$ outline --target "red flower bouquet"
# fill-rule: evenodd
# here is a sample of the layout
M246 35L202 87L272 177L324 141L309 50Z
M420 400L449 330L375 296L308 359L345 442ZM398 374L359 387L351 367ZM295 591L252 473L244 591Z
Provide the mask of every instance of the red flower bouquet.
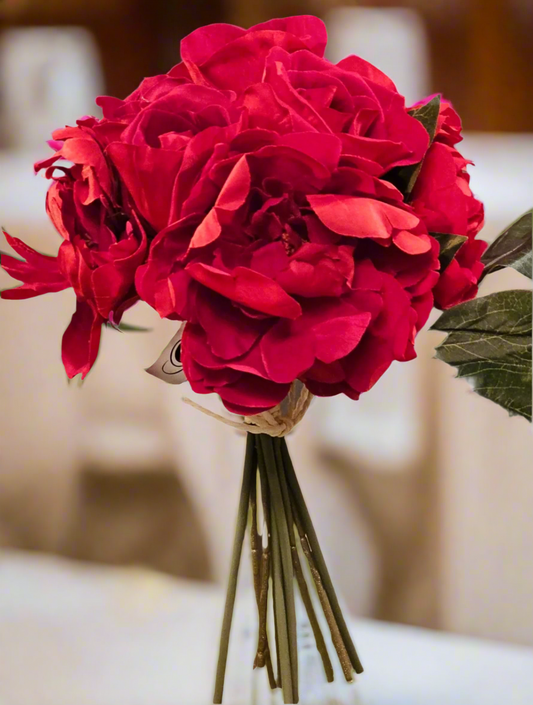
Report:
M355 55L333 64L323 57L327 31L316 17L295 17L265 22L247 30L229 25L213 25L196 30L181 42L182 61L165 75L148 78L125 100L101 96L102 119L87 117L53 134L54 155L36 165L51 181L46 210L63 240L57 258L44 256L8 235L8 241L24 261L2 254L1 266L23 285L2 293L3 298L22 298L73 287L77 301L76 311L63 339L63 360L68 376L86 375L96 359L102 324L118 325L125 310L141 298L163 317L185 323L154 370L169 381L187 380L196 393L217 393L228 411L245 418L235 423L249 432L239 518L221 644L215 702L221 702L238 566L249 505L252 509L252 549L259 624L256 666L266 666L272 687L281 686L286 703L299 701L293 580L299 587L329 680L334 674L300 562L306 560L346 679L362 669L331 583L283 438L304 414L311 397L345 394L354 399L370 389L393 362L415 358L414 341L434 305L447 309L476 296L485 244L475 238L483 223L483 206L471 193L466 161L456 149L462 125L450 104L435 96L409 108L387 75ZM277 672L275 676L267 627L268 600L274 600ZM255 513L260 502L268 528L261 541Z

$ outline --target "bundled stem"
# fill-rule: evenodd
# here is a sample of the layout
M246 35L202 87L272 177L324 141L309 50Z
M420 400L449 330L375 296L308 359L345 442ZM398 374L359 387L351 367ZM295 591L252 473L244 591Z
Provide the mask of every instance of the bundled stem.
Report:
M353 679L353 668L333 612L319 571L317 567L304 529L297 508L294 506L294 514L303 551L308 563L310 571L330 632L333 644L336 651L346 680L350 683Z
M215 687L214 704L220 704L222 700L231 626L243 540L249 513L251 513L251 545L253 580L259 623L257 649L254 661L254 668L266 667L270 688L282 687L284 703L298 703L298 662L297 629L294 588L295 578L310 623L328 682L334 681L334 672L301 563L298 542L305 558L346 680L352 681L354 669L358 674L363 671L339 605L284 439L275 439L265 434L253 435L249 433L233 551L222 629ZM268 607L270 598L273 605L277 679L274 674L268 635ZM258 489L257 474L259 474L261 502L264 525L260 534L258 527Z
M283 672L283 660L281 664L284 702L289 703L298 702L298 672L296 616L293 581L293 570L289 532L289 526L283 500L274 448L274 440L269 436L262 434L258 437L261 444L271 500L271 518L273 529L274 556L278 551L281 562L280 570L283 588L283 604L286 618L287 638L287 644L289 651L290 685L286 683L287 677ZM290 527L292 532L292 523Z
M296 523L291 499L285 475L279 440L275 444L276 458L278 466L280 482L286 516L289 524L291 528L289 536L294 570L300 592L315 639L316 645L322 660L326 676L328 682L332 682L334 678L333 668L329 656L322 632L314 609L312 601L302 569L295 539L295 534L294 530Z
M296 506L301 517L306 536L309 542L315 561L329 600L340 632L354 670L358 675L364 671L356 651L343 615L319 544L317 536L302 493L296 477L285 439L281 439L281 448L287 479L293 495Z
M259 628L258 633L258 644L253 668L266 666L270 686L272 690L277 687L272 665L271 657L268 642L267 624L268 602L268 591L270 571L270 538L268 529L266 538L267 543L263 545L263 537L259 534L257 524L257 469L253 470L250 494L251 524L251 548L254 589L258 611Z

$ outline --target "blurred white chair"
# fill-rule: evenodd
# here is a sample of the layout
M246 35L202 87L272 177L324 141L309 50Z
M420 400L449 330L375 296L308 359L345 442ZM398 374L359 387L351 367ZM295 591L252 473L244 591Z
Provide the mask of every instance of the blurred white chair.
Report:
M405 8L375 8L350 6L334 8L328 11L325 18L329 36L327 52L328 59L336 63L351 53L358 55L376 66L392 78L400 92L406 96L407 104L412 104L427 95L429 83L429 59L426 33L421 16L416 11Z
M53 130L68 124L75 124L76 119L86 114L95 114L94 97L102 92L103 82L97 49L91 34L83 28L12 28L3 32L0 42L0 83L2 87L2 121L9 146L14 149L46 149L44 144Z
M469 168L471 176L471 187L474 193L485 205L485 224L482 234L484 239L491 241L508 225L520 215L533 205L533 133L502 133L473 132L465 134L464 140L459 147L463 154L473 161L475 166Z
M33 174L33 162L50 154L46 141L51 138L52 131L67 124L74 125L76 119L86 114L95 114L99 109L94 102L95 97L103 91L103 79L96 47L90 33L81 28L49 28L20 28L4 30L0 36L0 86L2 97L0 108L0 123L6 148L0 152L0 223L15 234L15 228L31 225L40 228L35 237L41 244L32 243L39 249L43 249L43 231L52 232L44 208L44 199L49 183L43 177L35 178ZM59 241L50 239L52 248Z
M20 302L3 302L0 309L1 351L0 400L0 495L13 516L20 508L19 518L31 544L56 546L64 523L64 508L69 500L72 474L77 456L78 399L68 388L59 362L60 340L74 307L72 292L64 292L51 297ZM75 28L30 28L3 30L0 41L0 87L2 94L0 119L9 149L0 152L0 223L11 233L24 239L40 251L56 252L60 241L45 213L46 180L33 175L33 162L51 153L45 142L53 129L62 126L91 111L95 95L102 90L102 77L94 43L86 31ZM0 287L12 286L13 282L1 271ZM4 252L9 248L1 237L0 247Z

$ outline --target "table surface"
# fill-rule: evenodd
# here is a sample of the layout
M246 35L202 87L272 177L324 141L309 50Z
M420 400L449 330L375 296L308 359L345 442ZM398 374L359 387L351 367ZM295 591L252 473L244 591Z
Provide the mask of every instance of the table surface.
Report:
M223 592L217 587L177 580L139 569L120 569L83 565L45 556L6 551L0 555L0 705L209 705L223 601ZM374 705L530 705L533 701L533 649L367 620L353 620L352 631L366 669L355 685L349 686L340 682L324 687L321 672L303 639L300 667L305 674L312 669L301 689L301 705L343 704ZM249 668L254 635L248 627L253 604L246 594L240 597L230 650L225 702L229 705L272 705L281 701L266 692L263 671L252 674Z

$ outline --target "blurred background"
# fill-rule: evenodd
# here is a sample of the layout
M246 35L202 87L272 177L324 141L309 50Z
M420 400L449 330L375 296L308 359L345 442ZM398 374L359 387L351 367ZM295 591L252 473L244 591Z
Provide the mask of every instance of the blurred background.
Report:
M418 360L394 366L359 403L344 399L316 400L289 444L334 580L353 614L533 646L533 478L530 425L473 394L465 381L451 381L455 372L431 358L440 334L424 331L418 336ZM179 40L201 24L224 21L247 26L277 16L311 13L324 17L329 31L329 58L336 62L349 53L359 54L389 74L411 103L436 90L452 101L464 120L465 140L461 151L477 165L471 169L473 191L485 202L487 221L483 236L488 240L529 207L533 199L533 6L529 0L368 0L364 3L321 0L198 0L188 3L164 0L0 0L0 221L7 230L43 252L56 253L59 241L44 212L45 180L32 174L32 162L48 153L45 141L52 130L86 114L98 114L93 98L102 93L125 97L144 76L168 71L179 59ZM105 332L99 360L83 386L67 383L60 359L60 340L74 307L71 290L51 296L0 305L0 547L0 611L10 589L9 576L46 554L97 565L145 566L182 579L223 584L228 567L244 445L240 435L181 403L182 390L165 385L145 373L176 330L141 304L129 313L127 322L150 326L150 334ZM484 290L528 286L518 275L502 271L483 284ZM11 283L0 271L0 288Z

